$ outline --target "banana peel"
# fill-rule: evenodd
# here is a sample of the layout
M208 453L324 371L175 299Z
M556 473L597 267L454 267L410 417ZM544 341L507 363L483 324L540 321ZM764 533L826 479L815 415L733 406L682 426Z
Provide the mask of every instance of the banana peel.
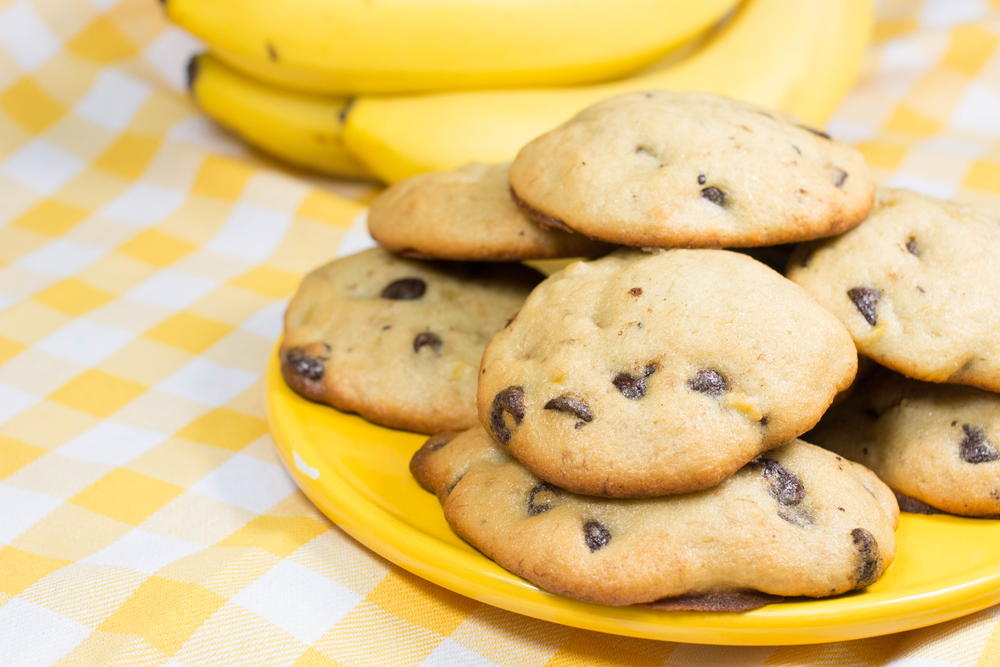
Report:
M237 70L282 88L328 94L391 93L440 90L582 84L619 78L637 70L706 29L737 4L735 0L502 0L221 0L163 0L168 17L203 40L216 55Z
M348 150L382 180L392 183L426 171L450 169L472 161L495 162L509 161L531 139L565 121L590 104L619 93L652 89L711 92L792 113L811 125L822 125L856 78L874 25L871 0L748 0L732 18L698 50L673 65L610 83L569 88L475 91L432 94L358 97L348 114L342 133Z
M212 119L240 136L249 144L292 165L339 177L354 179L372 179L372 173L348 152L343 142L342 124L350 103L350 99L305 94L277 89L231 69L209 53L192 57L188 69L188 85L196 104Z

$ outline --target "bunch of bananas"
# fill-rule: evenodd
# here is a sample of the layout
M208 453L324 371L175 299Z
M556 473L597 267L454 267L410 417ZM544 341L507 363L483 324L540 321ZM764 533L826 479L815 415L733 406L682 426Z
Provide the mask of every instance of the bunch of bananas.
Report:
M448 169L473 161L500 162L511 159L519 147L598 100L622 92L651 89L704 90L787 111L820 126L856 78L873 23L871 0L742 0L600 0L189 0L164 0L168 17L206 42L211 52L193 58L188 70L191 93L205 113L261 149L291 163L341 177L372 178L394 182L425 171Z

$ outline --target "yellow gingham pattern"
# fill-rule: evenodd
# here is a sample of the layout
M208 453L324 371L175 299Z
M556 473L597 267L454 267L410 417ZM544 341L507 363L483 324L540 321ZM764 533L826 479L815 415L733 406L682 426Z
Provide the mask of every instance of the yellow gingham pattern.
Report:
M261 373L279 329L283 303L303 272L359 239L349 226L374 188L291 174L240 145L196 113L183 92L183 64L198 44L165 22L154 0L0 0L0 664L101 664L646 665L994 666L1000 664L1000 607L930 628L860 641L806 647L726 648L629 639L549 624L488 607L426 583L370 553L324 519L294 487L278 461L264 421ZM900 0L881 3L877 38L864 77L828 126L833 135L857 143L885 181L943 196L990 198L1000 193L1000 0Z

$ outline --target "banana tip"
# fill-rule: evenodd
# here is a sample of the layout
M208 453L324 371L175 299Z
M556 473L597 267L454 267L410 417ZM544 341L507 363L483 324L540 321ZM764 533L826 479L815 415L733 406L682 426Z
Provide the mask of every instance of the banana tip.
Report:
M193 92L193 87L199 71L199 54L193 54L188 61L186 68L186 81L188 90Z
M351 97L347 100L346 104L342 107L338 113L338 120L341 125L345 123L347 119L349 112L356 102L356 98Z

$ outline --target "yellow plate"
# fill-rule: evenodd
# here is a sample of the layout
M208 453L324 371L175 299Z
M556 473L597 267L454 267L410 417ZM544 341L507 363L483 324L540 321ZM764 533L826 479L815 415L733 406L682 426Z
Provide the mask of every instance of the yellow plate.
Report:
M861 593L821 600L787 602L740 614L677 612L589 604L545 592L497 566L454 535L444 520L436 498L419 487L409 475L407 462L426 437L379 427L364 420L300 398L284 385L275 353L265 374L270 427L285 465L306 495L332 520L367 547L413 573L450 590L491 605L544 620L597 631L644 638L713 644L775 645L840 641L903 631L955 618L1000 602L1000 521L903 514L899 525L897 558L881 580Z

